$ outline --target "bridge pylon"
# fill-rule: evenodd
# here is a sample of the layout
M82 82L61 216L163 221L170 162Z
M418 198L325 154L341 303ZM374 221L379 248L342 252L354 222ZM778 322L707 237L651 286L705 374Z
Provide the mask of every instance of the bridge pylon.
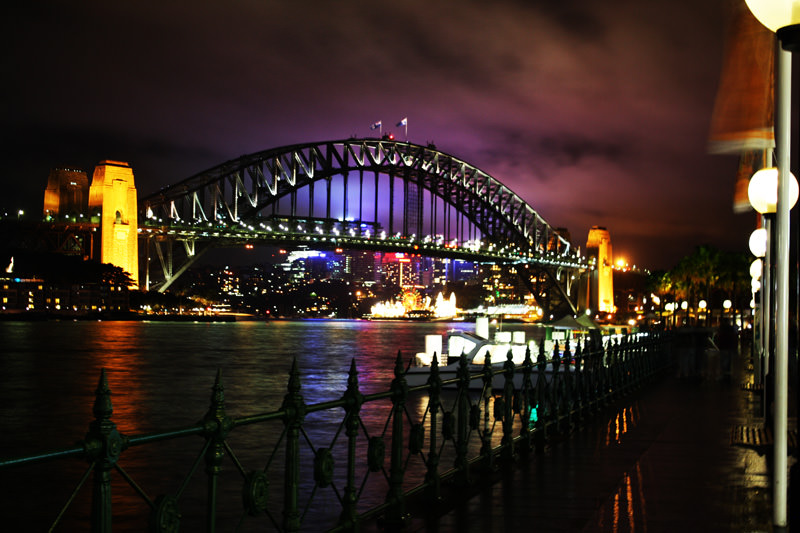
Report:
M116 161L106 160L100 162L95 168L89 192L89 199L88 203L90 212L100 212L101 251L99 260L103 263L109 263L120 267L129 274L136 287L138 287L138 221L137 198L133 172L128 163Z

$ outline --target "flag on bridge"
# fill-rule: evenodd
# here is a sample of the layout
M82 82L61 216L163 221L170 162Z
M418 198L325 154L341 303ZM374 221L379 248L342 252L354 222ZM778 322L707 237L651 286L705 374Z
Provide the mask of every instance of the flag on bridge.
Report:
M407 117L405 117L395 125L397 126L395 127L405 127L405 137L407 143L408 141L408 121Z
M371 125L370 128L372 130L378 129L382 127L382 121L379 120Z

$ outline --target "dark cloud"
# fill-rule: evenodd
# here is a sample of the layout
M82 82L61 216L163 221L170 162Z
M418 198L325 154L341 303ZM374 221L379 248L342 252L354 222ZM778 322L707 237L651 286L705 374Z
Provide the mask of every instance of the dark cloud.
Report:
M3 102L3 139L7 154L0 162L0 176L26 184L2 201L10 203L26 195L39 203L49 167L66 163L91 166L101 159L116 158L131 162L142 195L243 154L294 143L372 134L367 127L377 119L389 126L407 115L411 142L430 142L494 176L524 198L554 226L567 226L578 243L593 224L609 226L615 248L640 256L639 263L675 260L668 255L699 239L728 248L746 240L746 222L733 216L730 208L735 159L706 154L707 132L721 60L726 0L678 0L666 3L613 0L594 4L577 0L484 2L455 0L406 2L242 0L232 4L207 0L127 3L90 0L14 4L2 22Z
M539 140L539 154L551 154L554 165L563 166L573 166L579 164L587 158L598 158L609 161L620 163L625 156L630 156L630 151L622 144L609 141L596 140L577 136L566 136L559 138L545 137Z

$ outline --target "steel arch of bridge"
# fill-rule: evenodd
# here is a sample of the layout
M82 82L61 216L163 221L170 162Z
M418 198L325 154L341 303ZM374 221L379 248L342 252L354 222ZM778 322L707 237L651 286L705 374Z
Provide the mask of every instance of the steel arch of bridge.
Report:
M531 206L499 181L469 163L429 146L385 139L352 139L300 144L257 152L222 164L156 192L140 201L142 226L161 235L170 234L186 243L187 256L197 256L197 243L284 242L288 240L301 244L373 249L403 250L430 255L463 255L477 260L522 263L556 269L582 269L587 267L578 250L552 228ZM159 251L168 284L176 276Z

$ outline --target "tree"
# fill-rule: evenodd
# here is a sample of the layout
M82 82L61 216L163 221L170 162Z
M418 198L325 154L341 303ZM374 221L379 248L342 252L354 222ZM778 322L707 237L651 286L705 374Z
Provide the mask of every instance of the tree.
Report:
M723 299L731 299L736 309L740 309L746 305L745 298L749 303L749 266L747 254L737 252L723 252L709 245L702 245L695 248L691 254L681 259L672 270L652 273L649 279L649 285L653 293L663 299L668 296L689 301L692 307L696 307L700 300L706 300L709 309L722 308Z

